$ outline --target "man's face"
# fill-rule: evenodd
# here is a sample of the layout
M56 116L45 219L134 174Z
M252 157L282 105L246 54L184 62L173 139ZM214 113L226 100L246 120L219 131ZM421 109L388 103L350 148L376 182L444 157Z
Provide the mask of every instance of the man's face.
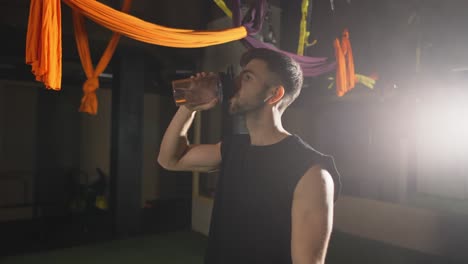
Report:
M231 114L244 114L258 110L266 105L266 100L268 100L268 84L272 75L269 71L265 62L257 59L252 59L243 69L243 70L238 77L236 91L234 95L230 100L229 110Z

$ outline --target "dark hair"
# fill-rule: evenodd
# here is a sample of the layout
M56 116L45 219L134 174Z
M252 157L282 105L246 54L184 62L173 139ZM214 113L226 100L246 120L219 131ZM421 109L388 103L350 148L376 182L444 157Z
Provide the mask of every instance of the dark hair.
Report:
M258 59L263 61L267 64L268 70L277 76L280 83L274 83L283 85L285 92L284 102L282 106L283 110L293 102L299 96L303 82L303 73L299 64L292 58L282 53L272 50L264 48L253 48L243 54L240 61L240 65L243 67L249 63L252 59Z

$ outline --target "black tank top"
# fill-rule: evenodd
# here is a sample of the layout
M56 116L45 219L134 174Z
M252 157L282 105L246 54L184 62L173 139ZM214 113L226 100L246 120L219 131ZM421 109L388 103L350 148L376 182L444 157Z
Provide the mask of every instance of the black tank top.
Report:
M339 176L334 164L333 158L320 153L309 146L297 136L290 136L275 144L266 146L252 146L248 135L235 135L224 141L221 148L222 156L221 172L218 180L211 220L210 231L205 259L205 264L248 264L252 263L284 264L291 263L291 213L293 194L298 181L312 165L319 164L331 174L335 183L335 201L341 187Z

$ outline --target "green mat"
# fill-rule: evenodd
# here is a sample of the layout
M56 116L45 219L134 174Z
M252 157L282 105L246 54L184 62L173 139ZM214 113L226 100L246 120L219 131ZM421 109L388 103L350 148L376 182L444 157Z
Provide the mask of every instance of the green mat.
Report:
M159 264L157 263L172 264L203 263L203 258L205 250L207 238L203 235L191 232L175 232L177 233L162 234L146 236L123 240L119 240L82 246L35 254L18 256L13 256L0 259L0 263L5 264L46 264L57 263L72 264L76 263L83 264L97 263L102 264L110 263L115 264Z
M54 250L41 253L7 257L0 260L1 264L52 264L56 263L71 264L77 263L82 264L118 264L122 263L129 264L202 264L207 240L205 236L197 233L186 231L137 237L130 239L91 244L84 246ZM447 257L436 256L384 244L380 242L369 240L338 232L334 232L331 239L326 264L357 263L403 264L453 264L468 263L464 261L456 261Z

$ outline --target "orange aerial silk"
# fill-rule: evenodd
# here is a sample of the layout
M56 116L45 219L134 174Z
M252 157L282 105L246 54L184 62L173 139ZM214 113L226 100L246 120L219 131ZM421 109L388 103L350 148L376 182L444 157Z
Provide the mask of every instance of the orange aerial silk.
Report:
M144 42L163 46L183 48L194 48L211 46L241 39L247 37L247 30L244 26L222 30L204 31L199 31L188 29L178 29L165 27L147 22L125 13L116 10L94 0L61 0L74 10L74 18L79 13L119 34ZM37 80L43 82L48 89L61 90L62 57L61 34L61 19L60 0L31 0L27 35L26 52L26 63L32 65L32 71L35 75ZM83 63L88 79L84 86L86 99L81 100L85 104L80 108L84 111L94 112L93 99L94 87L98 87L97 72L102 72L110 59L118 41L118 37L112 37L108 47L96 69L92 72L92 66L87 62ZM82 36L86 33L81 33L77 42L79 47L81 60L86 62L86 50L83 46L86 41ZM81 17L74 20L75 29L83 29Z
M342 96L355 87L355 74L354 61L350 42L349 37L349 33L347 29L345 29L342 35L341 43L338 39L335 39L334 44L336 60L336 94L341 97Z
M200 31L185 29L178 29L165 27L147 22L135 17L116 10L94 0L61 0L73 9L78 11L95 22L113 31L142 42L164 46L182 48L190 48L205 47L224 43L241 39L247 37L247 31L244 27L240 27L214 31Z
M26 63L32 65L32 71L35 76L37 81L43 82L48 89L60 90L62 73L62 42L61 15L60 0L50 0L46 1L38 0L31 0L27 33L25 57L26 57Z
M75 31L75 37L80 58L84 71L87 77L86 81L83 85L84 96L81 100L80 112L84 112L95 115L97 114L98 104L97 97L95 92L99 86L99 75L104 71L111 59L116 48L121 35L117 33L114 33L95 70L93 69L92 60L89 47L88 36L85 28L84 17L76 10L72 10L73 19L73 23ZM131 0L125 0L122 9L123 12L128 12L130 8Z

